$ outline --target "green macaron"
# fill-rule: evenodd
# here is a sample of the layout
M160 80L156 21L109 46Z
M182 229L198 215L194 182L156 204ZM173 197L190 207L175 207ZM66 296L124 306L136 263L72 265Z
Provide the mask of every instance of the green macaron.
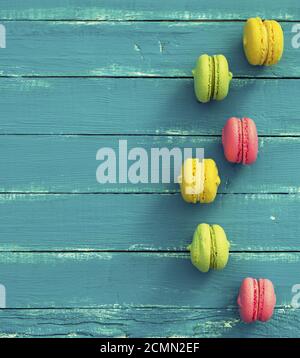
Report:
M218 225L211 225L203 223L198 225L194 233L192 243L186 248L190 251L191 259L193 265L203 272L207 272L211 269L219 270L223 269L226 265L228 261L229 255L229 250L230 244L222 227Z
M197 61L195 69L192 71L194 79L194 88L196 96L199 101L203 103L209 102L211 99L218 100L223 100L227 96L229 89L230 82L232 78L232 74L229 70L228 62L225 56L221 55L217 55L211 56L204 54L199 57Z

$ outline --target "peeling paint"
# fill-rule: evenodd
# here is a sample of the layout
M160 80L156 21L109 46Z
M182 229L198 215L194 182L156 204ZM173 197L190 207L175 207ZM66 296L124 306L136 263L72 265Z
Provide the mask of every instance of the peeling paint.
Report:
M269 252L264 252L260 253L233 253L230 255L234 255L234 260L237 261L248 261L250 260L256 262L284 262L288 264L289 263L296 263L300 262L300 256L298 253L282 252L277 252L273 253Z
M158 41L159 45L159 50L161 54L164 52L164 46L160 40Z

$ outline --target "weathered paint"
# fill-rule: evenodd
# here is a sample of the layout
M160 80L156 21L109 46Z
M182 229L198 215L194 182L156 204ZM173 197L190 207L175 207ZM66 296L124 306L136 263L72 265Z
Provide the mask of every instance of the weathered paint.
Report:
M183 202L179 194L171 195L150 194L131 195L123 194L87 195L83 194L63 195L44 194L36 195L9 194L0 196L0 207L1 229L0 251L33 251L47 250L51 251L70 250L90 251L97 250L126 250L133 251L176 250L185 251L199 222L217 223L223 226L231 243L231 251L300 251L298 231L300 195L263 194L247 195L237 195L233 194L219 195L216 201L210 205L189 205Z
M299 154L299 120L299 51L291 46L293 21L300 21L298 0L277 1L241 1L237 10L235 0L222 1L216 0L151 1L105 0L101 1L63 0L1 0L0 18L7 31L7 49L1 49L0 64L1 106L0 141L0 210L1 224L0 247L0 285L6 289L8 310L0 310L0 337L133 337L137 336L202 337L299 337L299 310L291 308L292 286L299 282ZM117 140L127 135L131 146L204 146L207 155L216 158L222 178L221 195L209 206L191 206L183 203L175 185L99 186L95 181L95 152L101 146L116 146ZM285 50L283 60L276 67L258 68L249 66L244 57L241 42L243 20L251 16L281 19L285 34ZM223 225L231 242L231 255L228 267L222 272L199 273L191 265L185 248L197 223L204 221ZM224 52L235 77L226 101L201 105L194 100L191 74L197 55L204 53ZM254 117L260 134L258 162L252 167L233 166L225 163L220 142L220 133L225 120L232 115ZM250 276L272 278L278 298L274 318L266 324L246 325L240 322L235 301L241 279ZM96 78L70 78L70 76L87 76ZM158 78L124 78L128 76ZM38 250L56 251L42 253Z
M289 22L282 23L285 34L285 51L282 60L275 66L261 68L249 65L243 53L242 38L243 22L111 22L89 22L29 21L11 21L3 23L7 31L7 47L1 52L0 63L1 75L8 76L119 76L138 76L191 77L191 72L199 55L203 53L223 53L228 59L233 76L248 77L300 77L299 50L292 47L291 42L293 36L292 29L293 24ZM164 51L161 51L160 43L164 43ZM136 51L137 46L141 51Z
M233 338L242 337L300 337L300 310L288 309L276 309L272 320L265 324L260 322L250 325L241 322L236 309L200 309L194 308L190 309L166 307L156 307L142 308L129 307L125 308L79 309L60 309L8 310L0 310L1 327L0 332L0 337L7 338L22 337L26 338L35 337L61 337L67 338L104 337L108 338L127 337L200 337L204 338L215 337Z
M219 135L226 119L232 116L248 116L255 119L259 135L269 136L278 135L300 135L300 116L299 112L300 80L258 79L233 79L228 97L224 101L201 104L194 98L193 79L128 78L3 78L0 81L2 90L0 98L1 115L0 134L110 134L119 135L123 134L184 135ZM289 106L283 106L287 101Z
M29 135L9 135L1 137L0 164L1 171L0 182L0 192L82 193L106 193L110 192L119 193L173 193L179 191L179 185L173 181L179 173L174 176L173 163L171 159L171 184L160 183L156 184L148 183L133 184L128 180L128 184L116 183L98 183L96 177L96 170L103 161L96 161L96 154L99 149L105 147L110 147L114 149L118 159L119 139L128 140L128 151L135 147L141 147L146 149L149 159L148 178L151 178L150 156L152 148L204 148L204 154L206 158L213 158L218 166L222 183L218 193L299 193L298 163L300 155L300 137L272 137L262 138L264 146L260 148L258 159L256 163L250 166L235 165L225 161L220 137L200 136L81 136L65 136L47 135L43 136ZM162 161L159 166L160 174L162 171ZM158 170L152 168L155 173Z
M235 0L228 0L225 2L217 0L211 0L208 2L204 0L182 0L174 2L173 0L153 0L150 2L147 0L141 0L133 2L129 0L101 0L100 5L98 0L91 0L87 1L79 0L25 0L1 0L0 19L9 19L50 20L54 19L83 20L161 20L204 20L216 19L220 20L229 19L241 20L253 16L253 9L255 9L255 15L265 18L274 18L284 20L300 20L300 14L297 0L285 0L283 5L281 1L264 0L263 2L259 0L245 1L238 4L238 8Z
M293 285L299 282L300 253L231 253L227 267L222 271L211 271L206 274L200 272L191 264L188 253L109 253L92 252L60 253L7 253L0 253L0 261L1 283L6 287L7 301L7 308L77 308L98 308L102 306L120 305L151 306L156 305L180 307L216 308L223 308L236 307L236 298L241 281L245 277L267 277L274 282L277 298L277 307L282 308L291 304L293 295L292 290Z

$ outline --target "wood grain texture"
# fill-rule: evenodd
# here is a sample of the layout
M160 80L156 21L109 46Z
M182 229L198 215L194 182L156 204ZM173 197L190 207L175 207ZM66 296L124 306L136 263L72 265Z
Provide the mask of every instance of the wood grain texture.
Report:
M0 309L0 337L296 337L300 337L300 310L291 308L292 285L299 283L300 243L298 238L300 129L299 106L300 50L292 47L292 27L300 18L299 0L274 1L270 0L235 1L173 0L113 0L1 0L0 19L7 31L7 48L0 50L1 121L0 126L0 284L6 286L7 309ZM119 139L128 139L129 148L140 146L148 150L152 147L205 147L205 157L214 157L219 167L222 183L214 204L196 207L183 203L176 184L97 184L95 175L97 167L96 151L103 146L117 148ZM250 67L244 57L241 38L245 19L251 16L279 19L285 32L285 50L283 59L277 66L266 68ZM198 222L219 223L224 227L231 242L230 262L224 271L201 274L192 265L185 249ZM203 53L225 53L235 76L226 101L204 105L195 102L191 72L197 57ZM224 161L220 133L226 118L234 116L255 118L260 136L258 161L251 167L234 166ZM275 284L277 305L273 319L266 324L244 325L238 317L236 298L241 281L246 276L270 278Z
M300 195L220 195L213 204L204 206L193 206L184 203L179 195L80 195L11 195L0 195L0 212L1 222L0 251L13 251L48 250L52 251L73 250L181 250L185 251L192 238L194 230L200 222L217 223L223 226L231 243L231 251L277 251L300 250L300 242L298 236L298 228Z
M285 0L283 5L281 1L264 0L240 1L237 7L236 0L227 0L226 3L218 0L210 0L209 2L202 0L182 0L178 1L168 0L153 0L150 2L146 0L133 1L127 0L91 0L87 1L77 0L25 0L1 0L0 19L28 19L32 20L49 19L108 20L154 20L159 19L174 20L223 19L245 19L249 17L256 16L286 20L300 20L300 14L297 0Z
M173 181L179 175L179 168L174 177L173 163L171 159L171 183L146 184L142 183L135 184L128 181L128 184L114 183L99 184L96 179L96 170L103 161L96 161L96 154L99 149L105 147L114 148L118 161L119 139L128 139L128 151L135 147L142 147L151 155L150 148L205 148L205 158L214 158L219 168L222 182L219 193L297 193L299 189L299 181L298 177L300 149L300 138L281 137L267 138L261 138L259 146L259 157L256 163L250 166L235 165L225 161L220 137L213 137L147 136L116 137L106 136L32 136L2 136L0 143L0 167L1 171L0 182L0 192L69 192L78 193L82 192L91 193L97 192L173 193L179 191L179 185ZM160 175L162 172L162 166L166 167L168 163L160 161ZM129 160L128 168L134 162ZM149 172L151 160L149 159Z
M293 36L291 23L282 23L285 34L285 52L282 60L275 66L261 68L249 65L243 53L242 40L243 22L73 22L13 21L2 23L6 26L7 36L7 48L1 52L0 64L2 76L117 76L144 76L191 77L191 72L199 55L203 53L222 53L228 58L231 70L235 76L270 77L300 77L299 50L292 48L291 41Z
M157 305L162 306L212 308L225 308L236 307L236 299L241 282L246 277L267 277L273 281L276 291L278 307L290 307L293 295L292 286L299 283L300 252L296 253L231 253L227 268L219 272L214 271L204 274L199 271L191 264L189 256L183 253L0 253L0 261L1 283L6 287L7 303L7 308L86 308L119 305L150 306Z
M240 321L237 309L213 309L207 310L203 309L165 308L158 307L146 308L130 308L100 309L51 309L43 310L39 309L31 310L0 310L1 327L0 332L0 337L7 338L55 337L68 338L124 337L128 338L135 337L170 337L233 338L242 337L246 338L291 337L300 337L300 310L284 308L276 309L273 318L266 324L260 322L250 325L245 324Z
M43 78L34 79L14 78L0 78L1 92L0 101L1 113L0 134L124 134L219 135L226 119L232 116L244 117L249 116L256 121L259 135L300 135L300 116L299 112L300 80L233 79L227 100L202 105L195 99L192 79L126 78ZM288 107L282 104L288 102Z

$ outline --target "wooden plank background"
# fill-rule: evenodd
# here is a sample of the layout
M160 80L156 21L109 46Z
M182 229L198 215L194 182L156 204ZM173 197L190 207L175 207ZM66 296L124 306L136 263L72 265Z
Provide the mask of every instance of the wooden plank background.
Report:
M0 13L1 19L6 19L13 20L17 19L40 20L61 20L63 19L74 20L181 20L215 19L222 20L243 20L253 16L253 9L255 9L255 15L259 16L285 20L300 20L300 11L296 0L286 0L284 4L280 1L275 1L267 0L263 1L258 0L246 1L244 0L240 2L238 8L235 0L229 0L225 3L218 0L212 0L208 3L203 0L183 0L174 2L173 0L152 0L151 3L146 0L131 1L127 0L101 0L100 5L98 0L91 0L87 1L77 0L26 0L26 2L19 0L2 0L2 7Z
M0 78L0 82L4 95L0 96L0 104L2 116L0 124L1 134L89 134L122 135L126 134L145 135L220 135L225 120L233 115L240 117L247 115L255 119L260 136L295 136L300 134L300 116L299 111L300 79L233 79L228 97L225 101L202 104L194 99L192 79L164 78L53 78ZM282 106L287 101L289 106Z
M89 251L97 250L106 251L118 250L139 251L185 251L192 238L193 232L199 222L219 223L224 227L231 242L231 251L299 251L298 227L300 198L298 194L293 195L271 194L220 194L213 204L201 206L189 205L183 202L179 194L157 194L132 195L124 194L89 194L4 194L0 196L1 238L0 251L57 251L80 250Z
M241 44L244 22L222 22L218 21L200 22L127 22L51 21L5 21L1 24L6 26L8 46L1 57L1 75L12 76L115 76L122 77L126 76L167 77L191 77L191 72L198 56L202 53L223 53L229 60L230 69L236 77L300 77L300 66L296 50L291 45L291 39L295 35L292 31L292 25L289 21L281 23L285 33L286 47L284 57L277 66L261 68L249 65L245 58Z
M297 193L299 189L298 169L297 162L300 155L300 137L268 137L260 139L259 148L259 158L254 165L246 167L234 165L225 161L220 137L200 136L145 136L131 137L119 135L115 136L89 136L79 135L66 136L48 135L44 136L28 135L9 135L2 137L0 156L1 169L0 192L17 192L92 193L115 192L162 193L179 192L179 185L174 182L181 170L174 171L174 163L171 160L172 178L173 182L169 184L160 183L156 184L146 184L142 183L134 184L129 182L125 185L121 183L114 184L110 183L101 184L96 181L96 171L101 162L96 160L96 152L103 147L112 147L118 154L119 146L119 140L128 140L128 150L135 147L143 147L151 156L151 148L204 148L206 158L214 158L218 166L222 183L220 187L220 193ZM151 172L151 164L150 159L148 171L150 178ZM161 161L159 168L161 174L163 164Z
M0 49L1 120L0 128L0 283L6 287L7 309L0 309L0 337L135 337L139 336L230 337L300 337L300 311L291 306L293 284L299 283L300 261L299 221L300 79L299 50L292 47L292 28L300 19L299 0L204 1L200 0L166 1L92 0L2 0L0 11L0 21L7 29L7 49ZM212 205L188 205L181 200L177 184L99 184L96 180L96 153L99 148L107 146L117 149L120 139L128 141L128 148L139 146L148 150L152 147L205 147L205 156L216 159L222 182L217 198ZM284 59L276 66L264 68L249 67L244 57L241 41L244 20L252 15L281 21L285 35ZM196 226L199 222L220 223L225 229L231 243L230 262L224 271L201 274L190 263L186 249ZM225 53L234 76L228 98L221 102L202 105L194 99L191 71L200 53ZM240 321L236 305L236 298L241 280L246 276L267 277L274 281L278 301L273 319L265 324L246 325ZM229 116L249 116L256 121L259 134L259 158L252 167L241 167L225 162L221 144L221 129Z
M188 255L184 253L147 253L109 253L105 252L99 253L6 253L0 254L1 281L6 282L6 289L9 294L8 308L60 308L79 307L79 308L120 305L147 306L164 306L208 308L212 309L231 308L236 306L237 293L236 289L240 283L241 277L258 277L265 276L270 278L277 287L277 307L290 306L292 296L291 287L298 278L299 273L300 253L232 253L229 264L225 270L218 272L201 273L191 265Z

